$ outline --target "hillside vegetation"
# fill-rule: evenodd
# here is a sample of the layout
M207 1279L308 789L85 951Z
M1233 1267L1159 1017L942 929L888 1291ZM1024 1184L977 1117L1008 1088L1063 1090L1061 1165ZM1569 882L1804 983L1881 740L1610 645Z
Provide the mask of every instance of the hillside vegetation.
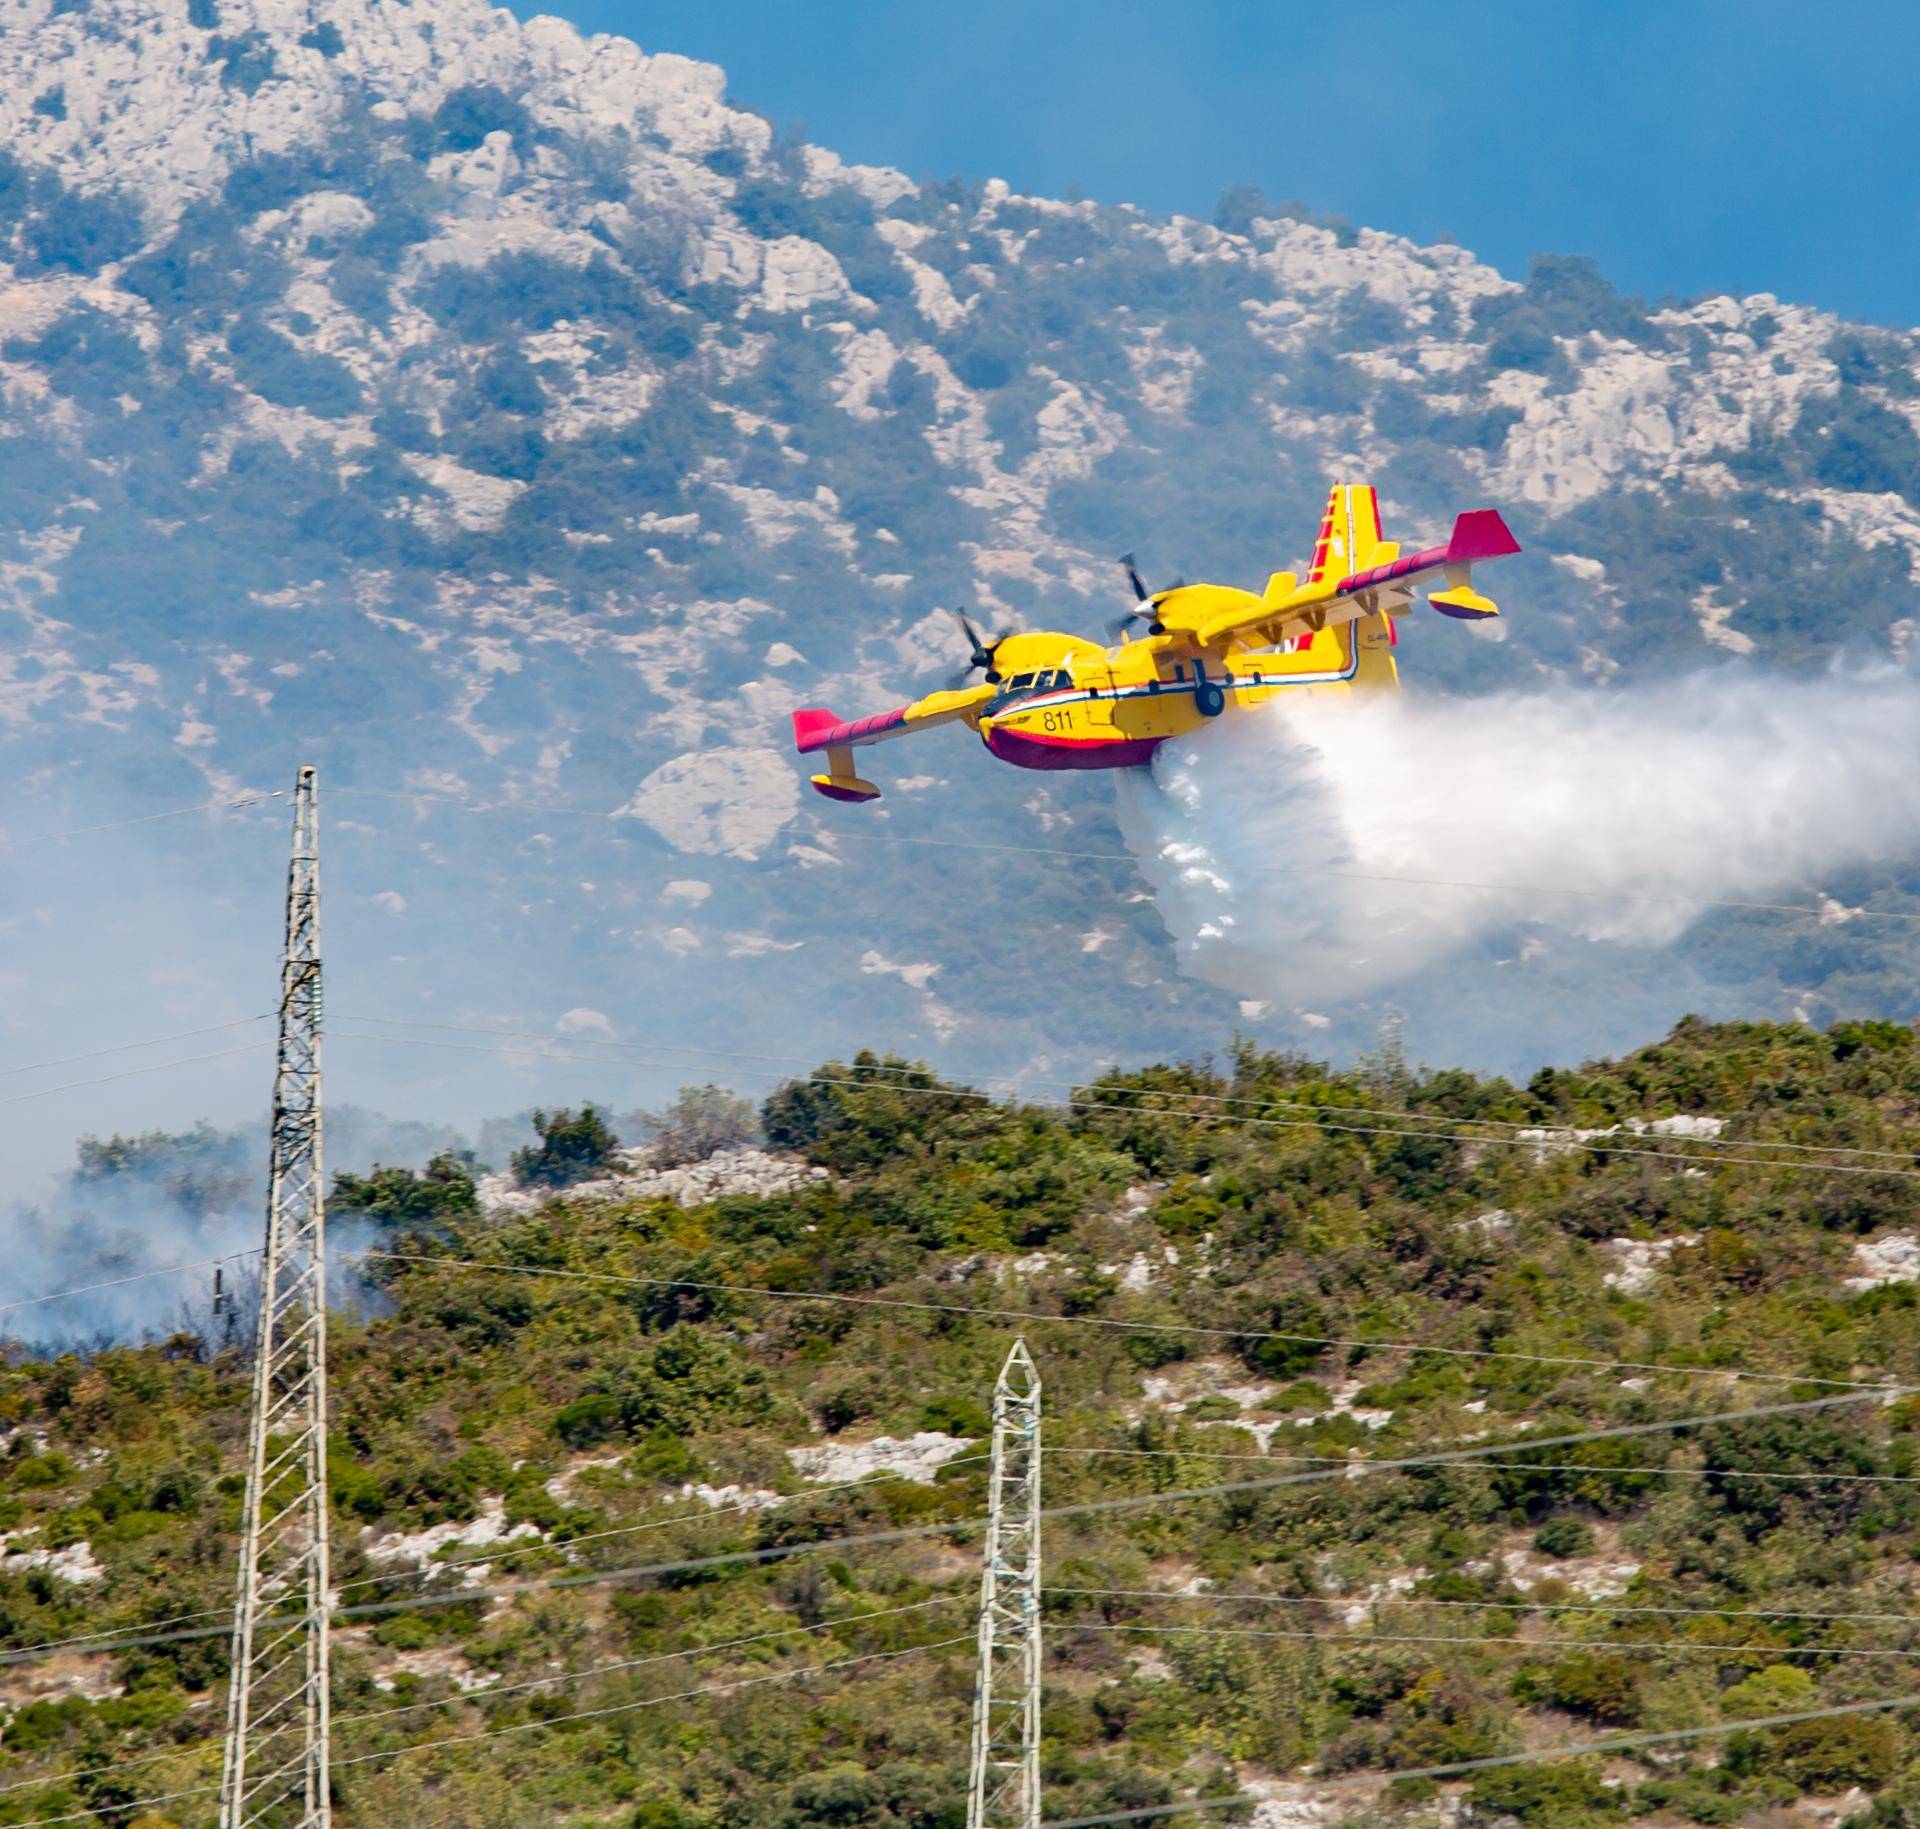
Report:
M1894 1025L1713 1027L1693 1021L1633 1056L1515 1085L1404 1067L1388 1046L1350 1075L1261 1051L1107 1077L1070 1108L1000 1103L895 1060L833 1064L772 1094L758 1116L768 1149L826 1171L777 1194L676 1202L565 1191L529 1213L483 1212L461 1160L352 1179L341 1199L377 1244L334 1331L337 1774L343 1825L949 1829L961 1821L988 1399L1017 1328L1045 1377L1047 1503L1140 1500L1048 1522L1047 1816L1075 1817L1285 1782L1287 1822L1488 1820L1577 1829L1619 1822L1909 1822L1920 1805L1916 1745L1900 1712L1850 1714L1586 1760L1387 1784L1366 1776L1637 1730L1662 1732L1910 1693L1919 1399L1878 1395L1813 1409L1858 1382L1920 1380L1920 1334L1901 1241L1920 1233L1920 1045ZM16 1350L0 1374L2 1823L210 1824L245 1408L245 1353L206 1331L49 1362ZM608 1144L592 1114L560 1113L520 1166L530 1180L577 1181ZM1276 1477L1479 1443L1513 1445L1470 1463L1273 1486ZM1526 1439L1785 1404L1743 1421L1549 1447ZM106 1654L30 1651L86 1633L137 1641ZM697 1151L742 1118L707 1100ZM912 1442L800 1463L789 1450L866 1444ZM756 1561L727 1555L831 1539L850 1542Z

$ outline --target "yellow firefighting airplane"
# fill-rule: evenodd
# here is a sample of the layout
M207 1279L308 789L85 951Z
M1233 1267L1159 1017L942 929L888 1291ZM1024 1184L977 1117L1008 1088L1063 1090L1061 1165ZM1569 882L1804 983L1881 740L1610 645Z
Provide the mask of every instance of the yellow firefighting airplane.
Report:
M1400 558L1398 545L1382 541L1376 490L1342 483L1332 489L1307 578L1275 572L1261 595L1224 585L1181 583L1150 594L1129 557L1124 562L1138 603L1111 631L1144 620L1148 632L1112 648L1059 632L1011 633L985 643L964 616L958 617L973 654L951 687L899 708L846 723L824 708L793 712L796 747L804 755L826 752L827 772L811 776L812 786L830 798L855 802L876 799L881 790L855 772L853 750L957 720L971 726L997 758L1031 769L1101 769L1144 765L1161 742L1188 733L1230 708L1248 708L1284 691L1338 693L1396 685L1394 618L1410 608L1420 580L1445 578L1429 601L1447 616L1475 621L1498 615L1496 604L1472 588L1471 566L1521 550L1497 510L1461 513L1446 544ZM985 675L980 685L961 684L976 669Z

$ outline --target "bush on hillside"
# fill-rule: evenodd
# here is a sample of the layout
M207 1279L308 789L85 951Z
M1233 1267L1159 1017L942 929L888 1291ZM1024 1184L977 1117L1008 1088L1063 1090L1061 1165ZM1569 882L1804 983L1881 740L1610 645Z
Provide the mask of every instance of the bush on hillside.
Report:
M610 1168L620 1143L597 1107L589 1103L576 1112L566 1109L533 1111L532 1121L541 1141L515 1151L510 1164L514 1178L523 1187L560 1189L603 1174Z
M683 1087L672 1104L657 1112L639 1111L628 1121L648 1146L656 1166L675 1166L705 1160L718 1152L746 1147L759 1139L758 1111L751 1103L711 1084Z

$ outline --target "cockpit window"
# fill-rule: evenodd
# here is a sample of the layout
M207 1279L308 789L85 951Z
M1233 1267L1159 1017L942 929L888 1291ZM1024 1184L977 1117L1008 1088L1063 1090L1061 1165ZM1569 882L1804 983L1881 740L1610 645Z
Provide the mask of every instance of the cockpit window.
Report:
M1010 693L1031 690L1035 677L1030 673L1015 675L1007 684L1006 691Z

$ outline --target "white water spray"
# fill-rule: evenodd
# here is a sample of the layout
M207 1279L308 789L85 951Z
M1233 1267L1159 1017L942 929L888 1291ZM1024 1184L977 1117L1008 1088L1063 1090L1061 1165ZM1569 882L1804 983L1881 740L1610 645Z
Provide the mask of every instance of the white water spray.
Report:
M1920 858L1920 679L1885 670L1791 681L1735 672L1703 674L1661 688L1432 701L1392 696L1276 703L1162 747L1151 774L1122 779L1121 820L1188 970L1250 998L1312 1017L1373 994L1446 1011L1478 1032L1483 1059L1539 1055L1517 1026L1554 1045L1613 1045L1624 1014L1662 1026L1689 1004L1655 1010L1648 1000L1691 993L1659 960L1715 902L1797 904L1820 915L1768 915L1782 938L1850 917L1826 885L1849 870ZM1527 1007L1549 988L1534 964L1576 974L1597 999L1584 1026Z

